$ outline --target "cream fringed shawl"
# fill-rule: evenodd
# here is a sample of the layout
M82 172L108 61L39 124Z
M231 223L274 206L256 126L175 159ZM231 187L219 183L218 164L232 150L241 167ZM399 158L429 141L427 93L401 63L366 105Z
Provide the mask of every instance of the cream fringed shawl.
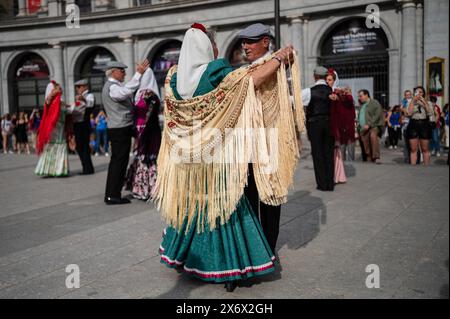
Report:
M230 72L216 89L204 95L185 100L176 100L170 86L170 79L176 71L176 66L169 71L165 84L166 97L164 113L165 121L162 141L158 159L158 176L153 198L165 221L173 227L179 230L187 218L188 229L197 214L197 231L202 232L207 224L212 231L218 223L223 224L229 220L243 194L247 179L249 163L253 162L253 170L258 191L261 201L269 205L279 205L287 201L288 189L293 184L293 175L300 156L296 135L304 130L304 112L301 100L301 89L298 59L295 54L291 70L293 99L291 100L284 64L280 67L276 75L259 90L255 90L251 74L254 69L269 61L272 55L258 64Z

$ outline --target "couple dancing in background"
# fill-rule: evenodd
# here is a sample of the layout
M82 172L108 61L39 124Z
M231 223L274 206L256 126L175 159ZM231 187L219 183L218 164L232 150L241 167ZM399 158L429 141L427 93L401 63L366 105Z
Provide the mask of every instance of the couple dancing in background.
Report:
M309 139L311 143L311 151L314 167L317 189L321 191L334 191L335 184L346 183L346 178L343 160L345 155L349 150L349 158L354 160L354 155L352 151L355 138L355 108L353 98L350 89L346 88L339 88L339 79L336 71L332 69L327 69L323 66L319 66L314 69L314 76L315 84L311 88L307 88L302 91L302 97L303 103L306 107L307 129Z
M172 268L181 268L187 273L206 282L226 283L227 291L233 291L238 281L274 272L275 262L275 248L279 225L279 206L287 201L288 187L292 185L294 171L300 155L296 136L305 128L297 57L290 46L273 54L269 53L270 29L260 24L250 26L241 33L244 48L249 58L254 60L254 64L234 70L226 60L217 58L218 52L213 35L203 25L195 24L185 33L178 64L169 71L165 84L166 93L164 114L165 122L160 152L158 158L158 173L154 200L168 226L165 230L160 248L161 262ZM292 62L293 106L290 99L285 67ZM256 201L247 196L251 177L257 194ZM277 129L276 147L270 143L269 132L271 128ZM272 229L261 224L257 217L276 219L271 223ZM270 216L264 216L263 208L259 201L268 208L275 207L275 212ZM214 151L214 161L204 161L203 156ZM268 161L271 153L278 160L274 167ZM222 133L218 140L212 134L218 130ZM249 129L254 129L254 135L244 134ZM184 158L176 158L175 154L184 154ZM201 136L193 142L191 136ZM175 145L180 152L172 152Z
M79 175L89 175L94 174L94 169L91 158L89 146L90 127L89 126L89 116L94 106L94 95L88 91L88 81L84 79L75 83L77 95L73 104L67 106L62 100L62 90L61 85L52 80L47 86L45 94L44 106L44 110L41 122L37 132L36 151L39 156L38 164L35 169L35 174L44 177L64 177L69 176L68 149L68 141L73 141L72 137L75 136L76 149L82 165L82 171Z

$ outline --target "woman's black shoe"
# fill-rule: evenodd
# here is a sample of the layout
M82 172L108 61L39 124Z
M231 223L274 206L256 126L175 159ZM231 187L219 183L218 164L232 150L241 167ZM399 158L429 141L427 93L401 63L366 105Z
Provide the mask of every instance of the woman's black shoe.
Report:
M233 292L237 286L237 283L234 281L229 281L225 283L225 287L227 292Z

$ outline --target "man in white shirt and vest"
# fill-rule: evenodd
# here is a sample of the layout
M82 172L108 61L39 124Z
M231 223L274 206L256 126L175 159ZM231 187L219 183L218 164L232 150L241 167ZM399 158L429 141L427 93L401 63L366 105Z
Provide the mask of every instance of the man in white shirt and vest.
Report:
M109 205L124 204L130 203L130 199L122 198L121 193L124 183L131 145L131 141L133 133L133 118L132 113L134 94L139 87L141 78L143 74L149 67L149 61L146 60L136 66L136 72L132 78L128 83L123 84L126 74L125 69L128 67L124 64L116 61L109 62L106 71L107 81L103 87L102 96L103 105L107 116L108 130L108 138L111 143L112 152L108 172L104 202Z
M307 129L308 137L311 143L311 152L313 160L317 189L321 191L334 191L334 147L335 141L330 129L331 101L330 96L332 93L332 88L327 84L325 80L329 70L322 66L319 66L314 69L314 75L315 83L313 87L302 90L303 105L306 106L306 111Z
M76 93L75 102L69 107L68 113L71 113L73 118L73 125L76 145L76 149L82 165L82 171L79 175L89 175L94 174L94 168L92 162L89 145L90 141L90 135L91 131L89 122L95 103L95 98L93 94L88 91L88 79L83 79L75 82Z

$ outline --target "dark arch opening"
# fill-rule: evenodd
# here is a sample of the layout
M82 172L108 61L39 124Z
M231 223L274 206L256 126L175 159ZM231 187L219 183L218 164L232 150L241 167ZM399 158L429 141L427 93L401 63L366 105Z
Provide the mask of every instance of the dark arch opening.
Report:
M341 84L346 84L352 87L353 91L364 88L369 90L374 98L378 100L385 107L389 107L389 56L388 51L389 45L387 37L381 27L377 28L368 28L366 25L366 18L349 18L341 21L330 29L320 42L320 51L319 64L335 69L342 81ZM357 92L353 92L354 97Z
M83 52L78 58L74 68L74 78L75 82L81 79L88 79L89 87L90 92L94 94L95 98L95 111L102 107L102 103L101 92L106 81L105 72L107 63L116 59L112 52L103 47L92 47Z
M160 90L160 96L164 96L164 84L167 73L172 66L178 63L179 56L181 48L182 42L178 40L168 40L161 43L150 52L148 56L149 61L151 61L151 67L153 71Z
M32 52L24 52L15 58L10 65L8 70L9 96L10 113L20 112L21 111L30 112L35 108L43 109L45 94L45 90L50 78L49 68L43 57L36 53Z

